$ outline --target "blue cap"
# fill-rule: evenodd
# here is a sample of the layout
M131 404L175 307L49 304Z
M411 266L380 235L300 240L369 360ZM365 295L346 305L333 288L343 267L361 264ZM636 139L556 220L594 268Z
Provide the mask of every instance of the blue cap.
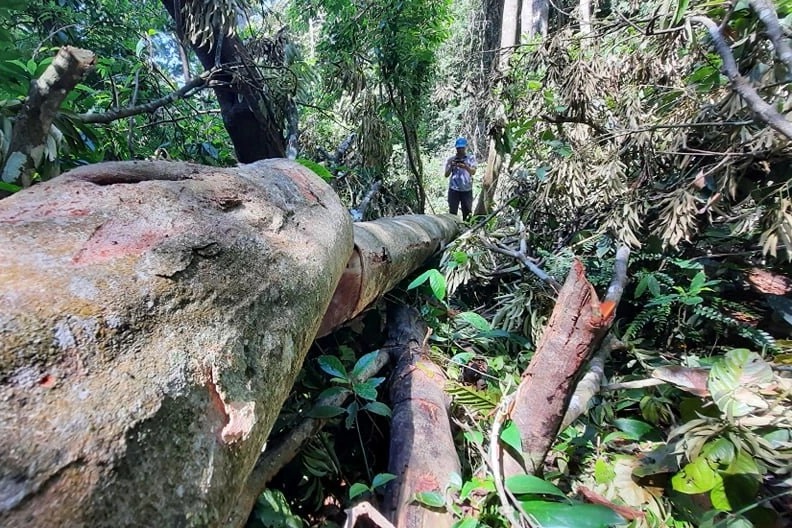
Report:
M455 144L455 148L463 148L467 147L468 143L466 139L463 137L461 137L457 139Z

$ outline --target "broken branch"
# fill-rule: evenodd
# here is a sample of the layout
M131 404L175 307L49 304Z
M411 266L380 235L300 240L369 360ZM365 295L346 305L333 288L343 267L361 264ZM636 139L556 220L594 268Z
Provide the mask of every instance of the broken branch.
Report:
M760 121L766 124L788 138L792 140L792 124L788 121L773 107L762 99L747 79L740 74L736 62L729 46L714 21L705 16L695 16L690 18L691 22L696 22L705 26L708 31L714 46L723 63L722 68L729 80L732 88L746 103Z

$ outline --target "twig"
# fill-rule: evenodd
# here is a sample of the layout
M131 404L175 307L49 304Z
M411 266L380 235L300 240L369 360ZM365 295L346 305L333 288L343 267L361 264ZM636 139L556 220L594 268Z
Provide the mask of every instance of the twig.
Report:
M610 391L628 389L642 388L661 385L668 383L664 380L658 379L646 379L610 384L602 386L601 391Z
M353 507L345 510L347 517L343 526L343 528L353 528L357 525L358 518L363 517L367 517L370 522L376 525L380 528L397 528L389 521L377 510L368 502L362 502L357 504Z
M516 259L520 262L540 279L549 284L557 291L560 289L560 283L540 268L530 260L530 258L520 252L511 250L501 245L496 246L488 243L483 244L489 249L496 252Z
M151 113L161 107L191 95L193 91L199 90L208 87L211 76L220 70L208 70L190 80L180 89L156 100L141 105L120 109L113 110L102 113L83 113L76 116L82 123L103 124L107 124L123 118L146 113Z
M604 365L613 351L624 347L625 345L611 334L608 334L600 348L593 358L589 362L588 370L578 384L572 397L558 431L562 431L587 411L591 401L603 388L603 381L605 380Z
M496 413L494 418L489 441L489 446L490 466L493 472L493 478L497 493L500 499L504 515L514 525L519 526L519 520L504 487L504 479L502 469L502 450L499 442L502 429L505 422L508 418L514 405L514 400L516 393L512 394L503 398L496 409Z

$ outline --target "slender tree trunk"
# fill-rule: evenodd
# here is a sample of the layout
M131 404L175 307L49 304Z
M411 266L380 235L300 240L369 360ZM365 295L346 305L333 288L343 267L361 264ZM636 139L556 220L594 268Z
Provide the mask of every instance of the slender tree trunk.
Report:
M592 8L593 8L591 0L580 0L579 7L580 27L580 31L584 36L591 34L591 20Z
M502 17L501 36L501 51L499 59L499 68L502 71L508 68L508 61L514 49L519 43L520 9L522 0L504 0Z
M242 163L250 163L261 159L286 157L286 142L284 138L284 120L281 115L282 109L272 108L271 102L265 96L260 86L260 80L241 40L235 35L222 38L211 47L207 44L202 46L194 45L192 47L204 68L208 70L217 66L234 65L244 72L247 79L239 81L230 72L217 77L217 84L214 88L220 106L224 124L233 143L238 161ZM177 25L177 33L184 36L184 23L182 11L184 0L162 0L163 4Z
M504 0L484 0L483 4L485 24L482 44L483 62L483 77L488 77L497 65L498 54L497 49L500 45L501 41L502 27L504 11Z
M20 181L23 187L30 187L35 169L41 164L44 154L44 146L52 124L62 102L70 91L76 86L95 63L95 56L93 52L69 46L60 49L50 65L39 78L33 81L23 105L16 117L8 151L7 160L2 172L2 180L8 182Z
M486 215L491 209L499 174L501 169L503 158L497 151L496 146L496 139L491 133L489 143L487 163L482 183L482 188L477 201L474 214L479 215Z

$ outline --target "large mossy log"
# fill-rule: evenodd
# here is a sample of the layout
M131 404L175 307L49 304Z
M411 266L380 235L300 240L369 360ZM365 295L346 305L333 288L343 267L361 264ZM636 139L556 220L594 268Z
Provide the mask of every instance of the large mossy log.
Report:
M112 163L85 167L0 201L0 526L184 526L217 524L234 503L247 474L256 461L315 334L352 249L352 227L348 214L330 187L301 165L283 160L271 160L228 170L181 163Z
M431 234L440 229L446 241L457 233L446 218L399 219L405 226L424 225L411 237L381 237L387 244L370 250L364 242L354 245L351 218L329 186L301 165L285 160L269 160L232 169L168 162L120 162L83 167L0 202L0 526L222 526L239 497L321 322L331 316L339 325L345 318L325 315L342 273L357 261L363 270L387 270L387 279L370 272L363 274L358 289L367 294L333 306L342 314L353 314L417 267L442 243ZM390 219L354 228L380 230ZM379 257L393 254L388 260L410 265L390 267Z

